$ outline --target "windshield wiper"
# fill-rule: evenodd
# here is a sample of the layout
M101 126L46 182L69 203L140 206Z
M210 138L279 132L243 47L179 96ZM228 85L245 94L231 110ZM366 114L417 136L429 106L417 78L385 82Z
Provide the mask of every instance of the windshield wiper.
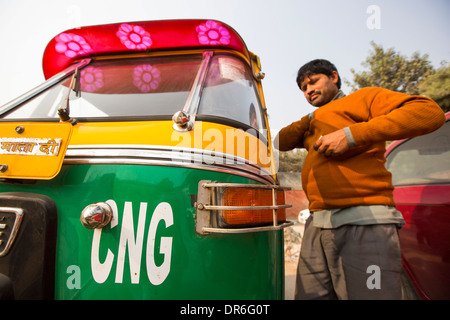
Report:
M63 102L58 110L58 115L61 121L64 122L69 122L73 125L77 123L76 119L70 117L70 105L69 107L70 94L72 90L75 92L77 98L81 96L80 79L79 69L77 68L76 68L72 77L68 90L67 94Z

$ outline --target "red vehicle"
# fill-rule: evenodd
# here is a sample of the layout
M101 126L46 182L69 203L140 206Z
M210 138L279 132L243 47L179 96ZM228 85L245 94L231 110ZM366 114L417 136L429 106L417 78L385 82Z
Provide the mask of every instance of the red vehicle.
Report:
M398 210L403 214L406 224L399 232L402 251L402 262L405 278L406 296L424 299L450 299L450 238L448 234L450 228L450 112L446 114L447 121L440 129L426 135L394 142L387 148L386 157L386 167L392 174L392 180L395 187L394 197Z

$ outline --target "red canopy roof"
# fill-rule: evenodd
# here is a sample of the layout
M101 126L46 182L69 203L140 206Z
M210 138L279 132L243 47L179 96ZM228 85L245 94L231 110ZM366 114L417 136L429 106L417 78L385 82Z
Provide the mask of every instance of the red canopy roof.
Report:
M245 44L237 32L229 26L221 22L212 20L168 20L164 21L152 21L132 22L92 26L71 29L57 35L51 40L44 51L43 62L43 69L46 80L61 71L78 59L94 56L129 53L133 52L157 50L197 48L220 47L238 51L249 59L249 54Z

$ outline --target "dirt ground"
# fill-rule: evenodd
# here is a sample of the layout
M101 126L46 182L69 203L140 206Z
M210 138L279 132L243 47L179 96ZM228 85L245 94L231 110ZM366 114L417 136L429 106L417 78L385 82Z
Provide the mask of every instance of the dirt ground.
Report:
M294 298L295 287L296 273L297 266L301 243L301 238L303 234L304 228L304 224L302 223L296 222L293 226L289 227L284 230L285 244L285 300L293 300Z

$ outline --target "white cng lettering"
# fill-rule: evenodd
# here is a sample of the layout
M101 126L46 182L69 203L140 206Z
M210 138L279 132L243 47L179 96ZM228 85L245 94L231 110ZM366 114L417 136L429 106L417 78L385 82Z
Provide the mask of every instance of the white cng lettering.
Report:
M173 224L173 215L171 207L168 203L161 203L155 210L150 223L148 235L146 261L148 278L152 284L157 285L161 284L167 277L170 271L170 267L172 247L172 237L161 237L160 249L160 253L164 255L164 260L160 267L156 266L154 257L155 237L159 221L164 220L166 224L166 228Z
M126 252L128 251L129 258L131 282L135 284L139 283L140 275L140 270L144 238L144 230L147 212L147 203L140 203L137 230L135 236L134 227L132 204L131 202L125 202L117 258L117 265L115 279L115 283L122 283ZM160 221L164 220L166 229L173 224L173 213L170 204L164 202L159 204L155 209L150 222L146 247L146 257L147 275L150 282L154 285L159 285L164 282L170 272L170 268L172 248L172 237L161 237L160 248L160 252L164 257L163 263L159 266L156 265L154 253L156 237L156 232ZM111 271L115 256L109 248L104 262L100 262L99 257L99 252L102 229L95 229L92 243L91 258L92 274L94 279L97 283L101 283L105 282ZM110 224L111 229L118 225L118 212L116 203L112 200L105 201L113 209L113 217Z
M99 253L100 241L102 229L94 229L93 239L91 253L91 265L93 277L97 283L101 283L105 282L108 277L114 260L114 256L110 249L108 249L106 258L104 263L99 262ZM118 223L118 212L116 203L112 199L105 202L112 208L113 212L113 216L111 220L110 225L111 229L115 227Z

